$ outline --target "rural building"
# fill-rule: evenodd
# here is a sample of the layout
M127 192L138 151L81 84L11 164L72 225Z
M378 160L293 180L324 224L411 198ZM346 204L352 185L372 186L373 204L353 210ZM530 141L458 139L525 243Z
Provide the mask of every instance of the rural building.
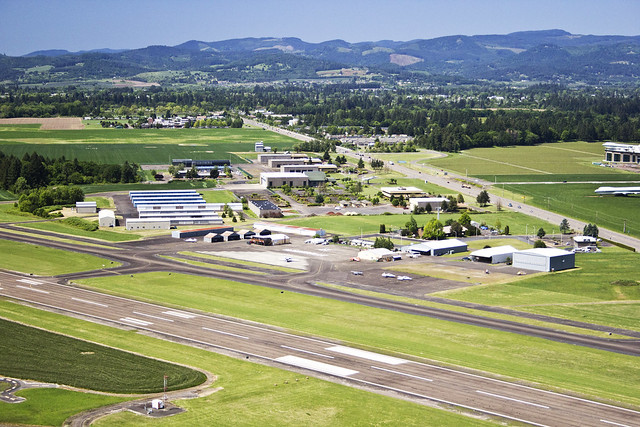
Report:
M359 251L357 257L362 260L379 261L392 261L394 256L394 252L388 249L384 248L377 248L375 249L371 249Z
M282 212L280 208L271 202L267 200L249 200L248 205L249 209L254 213L260 218L277 218L282 217Z
M420 197L427 195L423 190L415 187L382 187L381 191L383 195L390 198L393 197Z
M411 197L413 198L409 198L409 210L414 211L416 207L423 209L427 209L428 204L434 212L442 207L442 203L446 201L448 204L449 199L442 197L419 197L415 198Z
M280 232L299 235L303 236L312 237L318 236L321 237L326 235L325 230L305 227L295 226L283 224L273 223L257 222L253 224L255 229L267 229L276 232Z
M223 242L224 238L222 234L220 233L209 233L204 236L203 241L206 243L212 243Z
M288 185L291 187L302 187L309 186L309 177L304 173L264 172L260 174L260 185L266 188L279 187L284 185Z
M97 202L93 201L89 201L91 202L76 202L76 207L75 205L76 211L77 213L88 214L93 214L97 213Z
M405 246L400 249L404 252L411 252L426 255L437 256L462 252L467 251L467 244L464 242L457 239L448 239L446 240L441 240L427 241L422 243Z
M126 230L150 230L154 229L159 230L170 230L170 220L163 218L127 218L125 226Z
M307 172L315 172L319 171L319 165L297 164L291 164L287 165L280 165L280 172L284 173L293 172L298 172L302 173Z
M99 227L115 227L116 225L115 212L112 210L105 209L101 209L99 212Z
M577 248L581 248L593 246L597 246L597 238L590 236L574 236L573 238L574 242L574 246Z
M218 226L216 227L209 227L196 229L184 230L173 230L171 234L173 238L181 239L182 238L201 237L211 233L221 234L226 231L233 231L233 226Z
M611 142L607 142L603 144L605 151L605 161L613 163L629 163L636 164L640 163L640 145L623 144Z
M489 263L491 264L507 262L513 260L513 253L517 251L517 249L509 245L481 249L470 253L470 256L473 261Z
M575 253L555 248L535 248L526 250L514 252L512 266L516 268L548 272L553 271L557 271L574 268L575 266Z

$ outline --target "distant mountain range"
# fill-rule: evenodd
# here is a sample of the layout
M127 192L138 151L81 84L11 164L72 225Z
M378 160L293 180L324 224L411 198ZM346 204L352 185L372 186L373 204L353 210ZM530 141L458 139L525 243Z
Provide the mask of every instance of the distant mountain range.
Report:
M62 50L37 51L21 57L0 56L0 81L21 83L82 82L106 79L126 79L158 82L163 84L194 83L272 81L289 79L350 78L437 78L506 81L530 80L534 81L599 84L637 83L640 75L640 36L610 36L576 35L560 30L518 32L505 35L451 36L402 42L388 41L349 43L342 40L333 40L320 43L309 43L297 38L249 38L207 42L193 40L174 46L150 46L142 49L124 50L101 49L82 52L69 52Z

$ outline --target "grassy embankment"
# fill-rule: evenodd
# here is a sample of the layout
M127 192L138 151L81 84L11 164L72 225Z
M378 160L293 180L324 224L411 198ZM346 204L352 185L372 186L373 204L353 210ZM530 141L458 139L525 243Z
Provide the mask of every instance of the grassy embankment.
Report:
M635 357L616 354L529 337L424 317L420 317L288 292L283 294L275 290L229 281L177 275L168 280L165 273L138 274L135 278L122 277L89 279L79 282L97 289L147 300L152 298L159 303L208 311L271 324L319 336L324 336L378 349L409 354L540 383L544 385L636 404L640 403L634 384L640 381L640 368ZM149 285L158 291L152 295L148 293ZM180 282L180 293L175 292L175 282ZM617 380L622 376L630 380L622 384Z

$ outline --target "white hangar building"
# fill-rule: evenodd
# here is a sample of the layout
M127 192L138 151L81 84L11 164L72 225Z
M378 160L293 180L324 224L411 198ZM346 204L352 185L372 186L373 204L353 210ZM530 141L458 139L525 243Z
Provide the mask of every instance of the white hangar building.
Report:
M512 266L516 268L547 272L554 271L558 271L575 268L575 253L555 248L536 248L514 252Z
M400 249L404 252L411 252L426 255L437 256L462 252L467 251L467 244L461 240L455 239L448 239L444 240L434 240L412 245L405 246Z

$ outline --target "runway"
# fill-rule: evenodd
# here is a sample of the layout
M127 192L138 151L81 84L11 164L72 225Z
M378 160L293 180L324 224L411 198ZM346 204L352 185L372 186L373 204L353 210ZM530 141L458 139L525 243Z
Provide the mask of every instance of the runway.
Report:
M328 340L296 335L266 325L193 311L179 310L56 283L50 280L0 272L0 295L39 306L125 327L157 334L163 338L289 369L370 389L395 393L420 401L427 401L459 407L493 416L537 426L640 426L640 412L581 398L534 388L472 373L373 351L366 351Z

